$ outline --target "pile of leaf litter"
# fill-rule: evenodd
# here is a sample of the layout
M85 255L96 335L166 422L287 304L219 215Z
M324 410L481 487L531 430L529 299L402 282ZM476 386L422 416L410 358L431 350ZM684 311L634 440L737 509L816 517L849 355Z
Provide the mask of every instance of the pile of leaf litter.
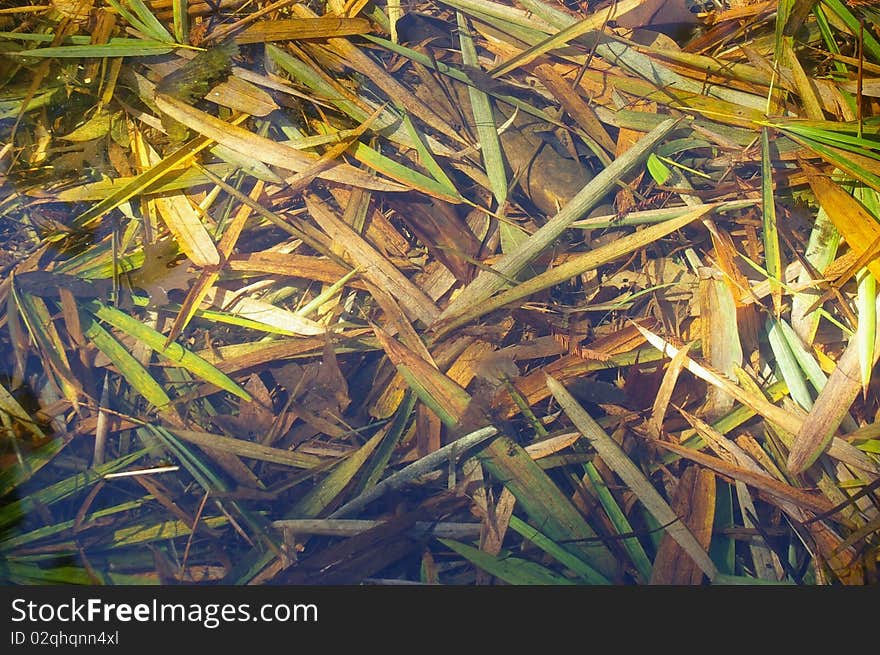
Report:
M2 421L0 537L2 576L7 583L450 584L869 584L877 581L879 436L876 370L880 218L877 103L880 74L880 12L865 1L631 0L571 3L550 0L314 1L55 0L50 6L0 2L0 240L0 417Z

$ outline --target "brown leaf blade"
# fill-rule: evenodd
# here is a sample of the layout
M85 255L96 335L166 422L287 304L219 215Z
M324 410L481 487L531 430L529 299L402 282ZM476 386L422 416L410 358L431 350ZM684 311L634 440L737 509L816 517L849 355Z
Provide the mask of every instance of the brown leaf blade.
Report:
M715 476L712 472L694 465L685 469L678 482L672 502L672 508L694 535L702 548L708 551L711 540L715 505ZM659 585L699 585L704 574L667 531L662 538L654 563L650 584Z
M609 467L613 469L624 482L636 495L645 507L658 522L665 527L666 531L689 556L710 581L719 573L704 548L687 526L682 523L679 516L620 447L583 408L564 386L548 375L546 384L560 405L575 425L584 435Z

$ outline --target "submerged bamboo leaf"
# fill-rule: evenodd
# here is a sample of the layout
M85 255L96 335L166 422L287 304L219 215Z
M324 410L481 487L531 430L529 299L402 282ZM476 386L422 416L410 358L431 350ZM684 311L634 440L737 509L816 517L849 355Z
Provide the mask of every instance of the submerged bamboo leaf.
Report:
M812 407L813 401L808 389L798 360L792 351L781 327L781 321L767 317L767 327L768 339L783 378L793 399L804 409L808 410Z
M4 384L0 384L0 410L16 421L26 430L32 433L35 438L42 440L46 437L39 425L30 417L28 413L8 390Z
M383 435L377 434L363 445L354 453L341 462L310 492L300 499L290 510L286 516L291 517L313 518L318 516L327 509L340 495L364 466L367 460L381 441Z
M867 396L875 361L874 348L875 341L879 341L877 334L877 309L875 304L877 297L877 280L867 269L863 269L858 276L857 304L859 325L856 335L859 345L860 377L863 394Z
M826 211L831 221L853 250L861 256L869 257L866 265L875 278L880 278L880 260L876 255L880 250L880 223L863 205L830 179L824 172L802 160L801 164L807 174L808 181L818 201Z

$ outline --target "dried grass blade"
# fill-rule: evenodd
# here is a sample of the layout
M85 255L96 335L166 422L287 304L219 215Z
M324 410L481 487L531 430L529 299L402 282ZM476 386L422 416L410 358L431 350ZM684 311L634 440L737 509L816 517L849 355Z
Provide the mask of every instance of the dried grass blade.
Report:
M155 205L164 222L182 250L197 267L217 266L220 262L220 257L213 240L188 198L181 192L157 196L154 200Z
M672 507L697 540L702 549L708 551L712 537L714 514L716 481L714 473L693 465L685 469L678 481L672 501ZM703 572L696 566L692 558L686 557L686 552L667 531L663 536L655 558L649 584L682 585L700 585Z
M251 395L218 369L199 356L175 343L165 347L165 337L140 321L114 308L95 301L86 304L85 308L99 318L147 345L158 353L172 362L187 369L194 375L205 381L248 401L252 400Z
M368 55L355 45L346 39L338 38L327 39L327 45L341 57L350 66L376 84L394 103L405 108L410 113L423 121L433 129L457 142L462 142L461 136L434 111L414 95ZM297 4L291 10L303 17L314 17L312 10L302 4Z
M808 416L799 430L794 430L795 439L791 446L786 465L792 474L802 473L817 460L820 455L828 449L838 428L848 413L849 409L861 389L860 366L860 338L858 335L851 340L816 400ZM880 353L880 334L875 329L874 363ZM880 297L877 297L874 304L880 304Z
M875 38L870 30L866 30L860 31L860 19L852 13L847 5L839 0L823 0L823 4L841 19L849 29L851 34L859 35L863 42L863 46L866 54L870 56L874 61L880 60L880 42Z
M326 333L324 326L310 319L300 316L293 312L264 301L247 297L238 297L232 292L215 287L206 290L203 297L216 306L231 314L253 322L274 329L271 331L298 336L312 336Z
M123 203L150 188L152 184L167 173L184 164L202 150L212 145L212 140L202 137L196 137L155 165L130 180L122 186L112 192L98 203L75 218L73 224L77 227L86 227Z
M326 204L313 194L305 194L306 205L311 215L327 234L347 251L354 262L363 272L362 274L374 284L387 290L395 296L411 320L420 320L428 325L439 316L439 311L429 297L349 226L339 219Z
M192 443L198 446L234 454L241 457L297 468L308 469L316 468L324 464L324 460L317 456L268 446L255 442L230 437L219 434L173 428L167 428L173 435L187 442Z
M533 8L525 9L487 0L443 0L445 4L469 14L479 15L483 17L494 18L527 29L535 34L549 34L554 32L554 25L546 18L541 18L539 12ZM624 0L630 4L642 0ZM566 18L571 19L571 15L565 14ZM550 7L541 2L542 6Z
M797 432L803 424L802 418L772 404L762 397L754 396L723 376L711 370L705 366L688 357L686 361L686 366L690 372L707 382L722 389L737 400L765 418L775 423L783 429L793 433ZM679 349L641 326L636 327L654 347L671 357L676 355Z
M263 162L287 170L298 172L305 170L315 163L316 157L251 132L199 110L175 98L161 94L157 94L155 101L158 108L172 118L199 133L240 153L253 156ZM334 167L318 174L320 178L370 189L385 191L403 191L407 188L394 183L381 180L366 172L344 163L337 163Z
M199 272L199 276L189 290L180 310L175 318L165 342L166 347L177 338L195 314L208 292L219 279L220 272L214 268ZM224 261L228 263L246 223L252 212L252 208L245 204L239 208L220 240L217 248ZM252 200L256 201L262 193L264 188L264 183L258 179L249 195Z
M699 294L701 343L704 357L714 369L731 378L735 376L736 369L742 366L743 356L736 305L732 292L720 270L709 267L701 267L699 271ZM710 386L704 408L707 415L713 418L721 416L729 412L735 400L720 388Z
M664 375L653 404L650 418L647 424L648 429L653 438L657 439L661 438L665 415L673 394L675 385L682 371L685 367L686 359L692 344L687 344L677 352L670 362Z
M809 119L818 120L823 120L825 116L817 91L813 83L801 65L793 46L792 38L784 37L782 44L782 56L779 61L787 61L805 113Z
M236 76L231 76L212 88L208 97L213 102L221 106L229 108L236 112L244 112L252 116L264 117L279 109L279 105L273 100L271 94L252 83Z
M563 78L551 64L540 64L534 67L533 72L553 95L584 133L588 137L595 142L608 153L614 153L616 148L615 143L593 110L576 91L572 89L570 82ZM596 154L602 156L601 152Z
M588 440L606 464L617 473L653 516L688 554L711 581L718 571L703 547L690 530L680 521L678 516L644 475L614 440L610 438L564 387L552 377L547 376L547 386L567 415Z
M675 119L666 119L600 173L571 199L560 212L535 232L516 251L506 254L489 270L482 271L447 307L440 316L441 320L472 310L505 285L507 280L513 279L531 262L548 248L575 221L580 219L612 189L620 178L646 158L650 152L679 122Z
M373 330L381 346L390 360L398 369L422 401L432 409L445 424L454 426L465 414L471 399L466 391L433 365L393 338L378 326L374 326Z
M349 36L368 33L371 29L370 22L362 18L346 18L327 16L315 18L276 19L260 21L246 27L235 34L234 40L240 44L262 43L274 41L312 39Z
M567 15L565 23L561 30L551 35L532 47L524 51L490 71L490 75L497 78L527 65L545 53L564 47L574 40L601 29L607 20L612 16L618 16L639 5L644 0L623 0L599 11L591 12L589 17L579 20Z
M845 238L851 249L861 256L872 257L865 265L876 278L880 278L880 261L875 254L880 244L880 223L861 203L831 180L829 176L819 169L805 161L800 161L809 183L819 203L826 211L830 219L841 235Z
M801 508L806 509L817 514L822 514L833 511L835 506L825 498L793 487L767 475L748 470L720 459L680 445L662 441L654 443L658 446L676 453L683 457L713 470L721 474L742 482L784 502L789 502ZM845 522L849 522L844 518L840 518Z
M438 338L443 335L464 324L488 313L591 270L641 248L679 229L704 216L713 210L713 205L704 205L680 216L644 229L583 254L579 255L512 288L478 302L456 303L457 299L446 308L438 321L431 326ZM486 288L490 290L493 285L488 278ZM489 276L498 275L493 270ZM462 304L455 309L452 304ZM504 285L503 279L498 286Z

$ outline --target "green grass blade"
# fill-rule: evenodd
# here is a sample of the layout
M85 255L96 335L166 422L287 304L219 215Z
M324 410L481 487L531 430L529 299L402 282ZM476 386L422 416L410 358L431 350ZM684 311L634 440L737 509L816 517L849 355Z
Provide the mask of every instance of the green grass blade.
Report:
M442 543L478 567L512 585L570 585L574 583L570 580L532 561L519 558L499 555L493 556L472 546L450 539L437 539Z
M371 438L356 451L341 462L319 483L312 490L296 503L286 515L287 518L314 518L320 515L345 489L362 468L369 457L381 442L384 435L380 433Z
M462 202L463 198L454 187L450 188L445 184L416 171L382 154L376 150L358 141L352 147L350 151L353 157L362 163L394 180L414 189L418 190L442 200L457 204Z
M188 448L173 434L164 427L148 424L143 427L170 450L196 481L206 492L217 491L229 491L229 486L198 456ZM225 500L214 499L214 503L221 509L224 514L229 512L229 508L233 509L248 527L260 542L267 546L274 554L278 554L278 546L274 541L270 533L268 521L260 514L252 511L235 499Z
M783 130L791 139L816 153L827 162L832 164L843 171L862 181L876 191L880 191L880 176L866 166L871 166L880 172L880 162L875 154L860 160L847 155L845 151L825 144L819 141L799 135L789 130Z
M37 505L48 506L82 491L102 479L105 474L114 472L124 468L147 454L148 450L142 449L106 463L100 466L83 471L0 507L0 528L16 523L20 518L34 511Z
M188 0L172 0L172 13L174 37L178 43L187 43L189 39L189 18L187 9L188 4Z
M778 281L783 279L783 273L777 226L772 161L770 151L768 128L763 128L761 134L762 156L762 199L763 237L765 264L769 279L775 314L778 318L781 312L782 289Z
M877 287L876 280L868 269L862 269L857 276L857 291L858 327L855 338L858 339L860 371L863 393L867 396L875 360L874 353L875 342L877 338L877 322L876 309Z
M63 521L36 529L23 534L3 539L0 543L0 547L7 552L33 542L63 534L74 527L77 522L76 518L67 521ZM137 500L125 502L111 507L92 512L85 516L81 524L86 525L93 521L120 513L135 510L141 507L150 500L147 496Z
M146 191L159 179L213 143L209 138L197 136L164 158L157 164L131 179L121 187L115 190L99 202L75 218L73 224L77 227L86 227L123 203Z
M604 509L618 534L632 534L634 531L626 517L606 485L592 461L584 464L584 470ZM642 583L648 583L651 578L652 564L641 544L636 537L627 537L622 539L622 543L627 552L641 579Z
M76 379L70 368L66 353L66 349L60 338L53 322L50 317L50 311L43 298L13 288L13 293L21 316L33 341L37 344L46 371L53 379L55 383L65 396L73 405L77 400L78 392L71 381Z
M880 61L880 42L875 38L869 29L860 30L860 23L858 17L854 16L846 5L839 0L823 0L822 4L836 14L845 24L850 29L852 34L860 35L863 40L863 46L866 56L870 57L874 62Z
M6 496L30 479L38 471L55 457L69 444L71 440L61 437L51 439L32 451L23 455L20 461L0 472L0 497ZM1 385L0 392L5 390Z
M425 136L418 131L409 115L405 113L403 115L403 122L404 126L414 141L419 160L422 164L439 184L448 190L457 194L456 186L439 164L431 151L427 146Z
M780 325L780 320L768 317L766 323L768 339L781 375L785 381L791 396L802 408L808 411L813 406L813 400L810 394L798 360L791 350Z
M622 449L589 415L566 389L563 385L551 377L547 375L547 385L559 404L575 425L584 435L609 467L616 472L653 516L691 557L707 576L710 580L717 574L717 569L689 529L682 523L666 501Z
M136 319L115 308L93 300L85 306L97 317L147 345L158 353L172 362L188 370L194 375L203 380L248 401L252 399L249 393L214 366L199 356L176 343L165 346L165 336Z
M499 136L496 128L493 107L487 95L477 87L467 86L468 92L480 146L483 161L493 194L499 207L506 201L508 193L507 174ZM461 12L456 12L457 23L463 64L479 69L479 60L467 20Z
M515 251L505 255L489 270L484 270L449 303L441 315L442 320L469 308L480 306L494 293L504 286L506 280L513 279L532 261L547 250L573 222L580 219L616 186L617 181L630 170L642 162L659 142L673 130L678 123L677 119L667 119L646 135L613 162L582 189L552 218L536 231Z
M734 511L732 486L726 482L718 481L716 488L716 509L715 509L713 530L718 531L713 534L710 545L709 554L712 560L719 569L719 575L733 575L736 568L736 541L728 535L721 532L721 530L735 527L736 522Z
M83 316L84 334L95 346L109 358L118 369L121 376L141 395L149 402L160 410L166 408L171 400L162 387L137 360L129 353L127 349L97 322L89 316Z
M607 585L611 583L608 579L588 564L568 551L548 537L524 521L515 516L511 516L509 522L510 528L539 547L558 561L579 575L586 583L596 585Z
M476 456L491 475L505 484L531 519L544 534L582 558L605 576L613 576L616 568L616 561L606 546L596 539L596 533L577 510L570 500L518 443L503 434L493 441Z
M353 496L357 497L366 491L376 486L382 477L394 452L396 446L404 436L407 425L417 402L417 396L410 390L406 390L404 398L398 406L391 423L383 440L376 449L375 455L371 458L369 469L353 490Z
M115 530L108 542L110 549L143 544L155 541L161 541L188 536L192 533L192 528L183 521L173 519L152 524L134 523ZM229 517L221 516L201 517L199 524L209 529L215 529L229 524Z
M125 0L131 7L131 11L127 8L118 0L106 0L111 5L136 29L146 35L158 41L173 43L174 39L157 18L143 2L142 0Z
M94 57L98 58L113 57L137 57L165 55L174 49L167 43L134 39L127 39L108 42L104 44L84 45L66 45L32 49L10 52L4 54L28 57L75 58Z

